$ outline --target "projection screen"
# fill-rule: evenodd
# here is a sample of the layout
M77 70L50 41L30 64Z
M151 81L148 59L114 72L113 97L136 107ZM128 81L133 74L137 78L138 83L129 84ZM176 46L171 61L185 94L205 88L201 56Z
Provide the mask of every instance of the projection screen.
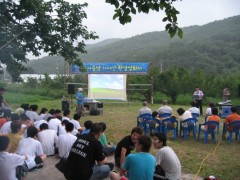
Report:
M125 74L89 74L88 77L88 98L91 99L107 99L118 100L122 100L126 101L127 100L126 93L126 79L127 75Z

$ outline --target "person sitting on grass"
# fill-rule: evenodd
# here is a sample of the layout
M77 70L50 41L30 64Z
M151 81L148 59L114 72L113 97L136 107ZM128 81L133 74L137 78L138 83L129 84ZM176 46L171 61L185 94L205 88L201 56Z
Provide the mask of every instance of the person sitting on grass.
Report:
M37 113L38 107L38 105L30 105L29 110L27 110L25 114L31 119L33 123L38 120L39 116Z
M128 172L127 176L129 180L152 180L153 178L155 168L156 160L149 152L150 152L151 144L151 139L147 136L141 136L138 140L135 145L137 153L128 155L125 161L122 166L122 170L120 171L120 175L114 172L111 172L110 176L111 180L117 180L124 179L124 175L127 171Z
M81 133L82 134L88 134L90 131L91 127L93 123L91 120L88 120L84 122L85 131L84 129Z
M102 133L102 127L97 123L93 123L89 134L87 134L79 135L78 138L73 145L68 156L67 161L66 169L64 175L68 180L75 180L79 179L84 180L92 180L103 179L108 177L111 170L113 169L114 165L113 163L107 163L107 159L104 155L102 146L98 139L99 139Z
M0 136L0 177L1 175L0 179L5 180L17 180L16 175L16 170L17 166L21 166L23 165L26 158L26 156L19 155L10 153L8 153L8 151L10 147L10 139L6 136Z
M131 135L125 136L117 145L115 152L115 165L120 168L121 168L123 163L124 163L125 159L127 156L127 155L131 153L131 151L135 149L135 144L138 140L141 135L142 135L142 131L140 127L134 127L131 132Z
M62 120L66 120L70 121L70 115L71 111L67 109L63 111L63 115Z
M38 140L39 140L41 144L43 149L43 153L47 155L48 156L54 155L55 153L55 147L56 149L55 145L57 144L58 140L58 136L57 136L55 131L50 129L48 129L48 124L44 123L40 125L40 132L38 134Z
M23 137L19 134L21 129L21 123L18 121L13 121L10 126L11 128L11 133L8 133L7 135L10 140L10 145L9 152L11 153L15 153L17 149L18 145L20 141Z
M11 115L11 111L9 110L4 109L0 109L0 129L1 129L3 125L9 121L10 121Z
M76 141L77 137L72 134L73 128L74 130L74 125L72 123L68 122L67 122L65 126L66 132L68 132L59 136L57 145L59 154L60 159L61 158L67 158L69 155L70 150L75 141Z
M20 117L20 121L22 124L20 134L21 134L23 138L27 138L27 128L30 128L28 127L33 126L33 123L29 117L25 114L21 114Z
M104 133L106 129L106 124L103 122L98 123L102 126L103 132L99 139L103 147L103 151L105 156L107 156L111 155L115 152L116 146L114 144L110 143L108 143L106 137Z
M75 113L73 117L74 118L69 121L74 125L74 128L81 133L85 128L81 127L80 122L79 124L80 117L81 119L81 114L77 113Z
M38 168L42 168L43 166L43 161L47 158L46 154L43 153L43 151L41 143L37 140L36 139L38 132L37 128L36 128L32 126L27 129L27 138L21 140L19 143L16 153L20 155L27 155L28 157L26 161L26 163L28 167L29 170L32 170Z
M156 166L153 180L161 180L165 179L174 180L180 179L181 175L181 164L177 156L173 150L166 144L167 140L166 135L163 133L155 133L153 137L153 145L155 149L159 149L158 150L156 157Z
M49 117L48 120L48 125L49 129L51 129L55 131L58 136L63 133L62 131L62 127L61 120L59 118L55 117L56 118L53 117Z
M218 108L214 107L212 107L212 111L211 109L212 115L207 117L207 122L212 121L218 122L219 124L220 120L220 117L218 115ZM203 125L202 124L201 128L203 131L207 131L208 127L206 124L205 126Z
M37 121L42 120L43 120L44 116L46 116L48 112L48 109L44 107L43 107L40 112L38 117Z

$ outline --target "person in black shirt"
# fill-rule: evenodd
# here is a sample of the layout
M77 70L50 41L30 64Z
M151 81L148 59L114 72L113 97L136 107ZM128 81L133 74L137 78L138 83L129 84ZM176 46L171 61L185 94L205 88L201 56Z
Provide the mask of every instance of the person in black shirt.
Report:
M102 133L102 127L98 123L94 123L91 128L90 133L88 134L79 135L78 138L73 145L70 151L69 156L67 160L67 164L65 174L64 172L65 177L69 180L92 180L103 179L107 177L114 166L113 163L107 163L107 159L106 158L103 154L103 149L99 139ZM96 166L95 162L96 160L97 164Z
M127 155L135 148L135 144L138 140L139 138L142 134L142 132L141 128L137 127L134 127L131 132L131 135L129 135L123 138L117 145L115 152L115 165L118 167L122 168L122 164L123 164Z

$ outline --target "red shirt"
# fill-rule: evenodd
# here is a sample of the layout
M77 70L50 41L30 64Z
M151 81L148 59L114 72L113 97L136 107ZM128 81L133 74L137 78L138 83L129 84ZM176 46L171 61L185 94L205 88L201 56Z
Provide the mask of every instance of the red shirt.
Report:
M5 118L0 118L0 130L1 128L7 121Z
M224 122L224 124L233 122L237 120L240 120L240 115L237 114L237 113L233 113L228 116L226 118Z
M237 113L233 113L228 116L226 118L224 122L224 124L228 124L235 121L240 120L240 115L237 114ZM228 126L227 129L228 131L232 131L232 127L230 126Z

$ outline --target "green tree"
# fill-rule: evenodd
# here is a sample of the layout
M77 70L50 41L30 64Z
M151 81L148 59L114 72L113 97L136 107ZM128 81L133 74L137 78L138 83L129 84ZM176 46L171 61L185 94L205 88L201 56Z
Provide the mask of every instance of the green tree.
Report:
M181 68L172 68L162 73L158 76L156 80L154 80L154 85L157 86L156 90L158 90L163 93L170 97L173 103L176 103L177 98L179 94L183 93L184 89L184 84L186 80L187 82L188 73L185 69Z
M113 17L113 19L114 19L118 18L121 24L123 24L130 23L132 19L131 17L131 13L133 14L140 13L142 12L148 14L150 10L151 11L155 11L159 12L161 10L165 12L166 16L162 20L163 22L168 21L168 23L165 27L165 28L168 32L170 35L170 37L172 37L177 33L180 38L182 38L183 34L182 30L178 27L177 18L177 14L179 14L179 10L178 12L173 5L173 2L177 1L175 0L123 0L106 0L106 2L111 4L115 6L115 13Z
M88 31L87 27L82 24L83 19L88 18L83 8L87 7L87 3L79 4L71 4L63 0L52 0L48 1L40 0L19 0L15 1L9 0L0 1L0 62L9 66L12 63L18 64L15 69L20 71L24 70L22 63L27 61L25 54L29 52L38 57L42 51L49 53L49 55L61 55L67 63L73 64L82 65L80 58L76 52L85 53L85 45L84 40L93 39L97 38L95 32Z

